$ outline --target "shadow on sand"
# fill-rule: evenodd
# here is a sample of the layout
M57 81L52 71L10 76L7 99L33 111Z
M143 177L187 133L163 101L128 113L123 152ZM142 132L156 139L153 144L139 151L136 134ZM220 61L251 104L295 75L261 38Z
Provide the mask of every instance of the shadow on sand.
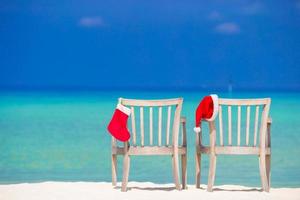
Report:
M128 191L133 190L137 190L154 191L172 191L177 189L174 187L128 187L127 189ZM213 192L225 191L232 192L251 192L255 191L260 192L264 192L262 191L264 190L255 188L243 189L229 189L219 188L215 188L214 187ZM117 186L113 188L116 189L120 190L122 188L119 186ZM200 187L199 190L205 190L206 192L206 188L202 187Z
M127 189L128 191L133 190L138 190L153 191L172 191L177 189L174 187L128 187ZM116 187L113 188L115 189L121 189L121 187L120 186L116 186Z
M219 188L215 188L214 187L213 192L216 191L216 192L219 191L224 191L239 192L252 192L254 191L261 192L264 190L255 188L243 189L229 189Z

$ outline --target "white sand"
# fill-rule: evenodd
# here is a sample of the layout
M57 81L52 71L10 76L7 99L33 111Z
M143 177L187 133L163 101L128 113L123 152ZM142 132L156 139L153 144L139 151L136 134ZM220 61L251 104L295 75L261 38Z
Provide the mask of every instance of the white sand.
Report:
M97 200L108 200L112 199L129 200L147 200L170 199L179 200L208 199L219 200L227 199L231 200L236 199L241 200L245 199L249 200L266 199L282 199L289 200L300 199L300 188L272 188L270 192L271 193L261 192L259 188L251 188L247 187L230 185L216 186L214 192L210 193L203 189L196 189L194 185L189 185L188 190L176 191L173 184L162 184L131 182L129 184L129 190L125 193L120 191L120 187L113 187L110 183L98 182L100 183L92 182L45 182L41 183L28 183L5 185L0 185L0 200L13 200L17 199L28 200L55 200L61 199L62 200ZM206 185L200 185L205 189Z

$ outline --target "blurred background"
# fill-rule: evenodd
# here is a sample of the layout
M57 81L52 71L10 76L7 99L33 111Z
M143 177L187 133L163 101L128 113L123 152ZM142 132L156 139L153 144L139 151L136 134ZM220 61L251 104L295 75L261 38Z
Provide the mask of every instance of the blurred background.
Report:
M208 1L120 1L82 1L78 0L70 1L21 1L2 0L0 4L0 50L1 54L0 65L0 87L6 89L76 89L80 88L87 89L189 89L227 89L230 84L236 89L264 89L299 90L300 62L300 1L260 1L252 0L246 1L234 0L224 1L220 0Z

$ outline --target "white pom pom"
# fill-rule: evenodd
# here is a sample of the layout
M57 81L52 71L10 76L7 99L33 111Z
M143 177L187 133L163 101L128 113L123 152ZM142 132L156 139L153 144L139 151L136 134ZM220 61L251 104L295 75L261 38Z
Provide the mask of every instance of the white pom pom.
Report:
M201 129L200 127L194 127L194 131L197 133L200 133Z

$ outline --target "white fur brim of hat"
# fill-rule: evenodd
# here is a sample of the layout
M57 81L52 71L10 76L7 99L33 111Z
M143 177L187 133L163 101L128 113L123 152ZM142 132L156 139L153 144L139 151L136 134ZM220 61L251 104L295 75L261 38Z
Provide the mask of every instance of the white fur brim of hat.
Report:
M211 117L209 118L204 119L208 121L213 121L216 117L218 113L219 104L218 103L218 96L216 94L212 94L210 95L213 101L213 107L214 105L213 112L213 113Z
M206 121L213 121L216 117L218 113L219 106L218 101L218 96L216 94L212 94L209 96L211 96L213 103L213 113L211 117L209 118L205 118ZM194 131L197 133L199 133L201 130L201 128L199 127L194 127Z

